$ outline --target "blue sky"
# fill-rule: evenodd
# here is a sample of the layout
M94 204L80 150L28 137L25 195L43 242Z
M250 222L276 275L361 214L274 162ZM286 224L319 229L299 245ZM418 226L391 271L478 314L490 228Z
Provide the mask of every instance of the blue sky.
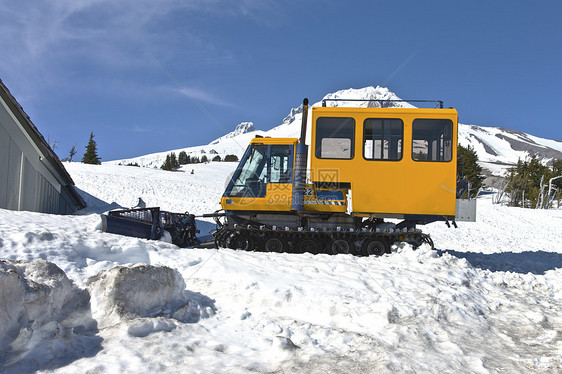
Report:
M342 89L381 85L405 99L440 99L460 112L460 122L488 126L501 126L562 141L562 71L562 1L358 1L182 0L92 0L24 1L0 0L0 76L46 138L57 141L56 152L63 159L75 142L81 158L91 130L95 135L99 155L106 161L207 143L234 129L239 122L250 121L263 131L280 124L283 118L307 96L314 103L328 93Z

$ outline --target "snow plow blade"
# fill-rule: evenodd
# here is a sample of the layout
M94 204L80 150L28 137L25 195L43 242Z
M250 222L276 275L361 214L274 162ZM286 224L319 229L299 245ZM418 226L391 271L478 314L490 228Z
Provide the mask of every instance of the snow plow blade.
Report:
M122 235L154 240L159 240L162 236L165 230L171 234L173 244L183 248L199 244L196 234L200 232L196 228L194 215L187 213L174 213L165 211L161 211L159 207L147 208L116 210L101 215L102 223L102 231Z

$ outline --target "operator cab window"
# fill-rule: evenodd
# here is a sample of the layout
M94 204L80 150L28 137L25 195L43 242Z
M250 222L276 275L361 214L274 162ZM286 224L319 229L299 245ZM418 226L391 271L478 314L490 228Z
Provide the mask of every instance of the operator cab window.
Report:
M385 119L372 118L364 120L364 137L363 150L364 158L368 160L383 160L398 161L402 159L403 129L403 123L401 119Z
M293 155L293 145L270 145L256 144L251 146L247 152L243 157L224 196L233 197L265 197L267 191L266 187L268 183L292 183Z
M453 124L451 120L447 119L414 119L412 127L412 160L419 161L448 162L452 160L452 150Z
M317 158L324 159L352 159L354 155L355 119L346 117L319 117L316 122L316 135L315 154Z

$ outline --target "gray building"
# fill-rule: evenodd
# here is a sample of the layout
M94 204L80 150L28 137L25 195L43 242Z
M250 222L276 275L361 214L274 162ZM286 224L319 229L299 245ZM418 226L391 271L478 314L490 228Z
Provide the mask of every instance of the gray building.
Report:
M85 203L74 188L74 183L57 156L2 81L0 79L0 208L58 214L70 214L85 207Z

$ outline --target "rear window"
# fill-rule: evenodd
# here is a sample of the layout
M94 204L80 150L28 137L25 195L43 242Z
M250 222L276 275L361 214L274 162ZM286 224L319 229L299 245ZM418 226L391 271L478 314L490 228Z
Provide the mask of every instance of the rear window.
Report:
M352 159L354 155L355 119L347 117L319 117L316 122L316 157L324 159Z
M452 150L453 124L451 120L447 119L414 119L412 127L412 159L416 161L449 162L452 158Z

